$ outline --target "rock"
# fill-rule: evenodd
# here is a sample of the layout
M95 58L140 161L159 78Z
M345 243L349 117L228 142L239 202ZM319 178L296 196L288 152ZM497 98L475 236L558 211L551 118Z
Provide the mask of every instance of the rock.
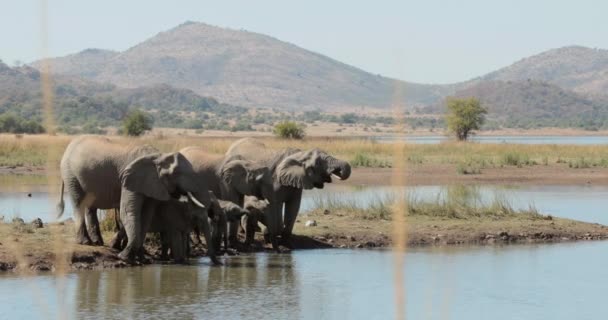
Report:
M321 241L326 242L327 240L328 239L322 236L319 236L315 238L319 241Z
M327 209L325 209L323 213L325 215L329 215L330 213L331 212Z
M491 234L487 234L485 237L485 240L495 239L495 235Z
M352 242L356 241L356 238L354 236L351 236L349 237L350 241L354 241Z
M28 192L27 197L31 197L30 198L33 196L31 195L33 194L29 193Z
M363 244L360 243L356 245L355 248L363 248Z
M338 247L340 248L346 248L347 246L343 244Z
M37 219L34 219L31 223L34 228L43 228L44 225L43 224L42 220L39 218L35 218Z
M12 219L12 223L17 224L25 224L25 223L23 219L18 217L16 217Z
M327 242L331 244L332 243L335 241L332 239L328 239Z
M366 242L365 246L370 247L375 247L377 246L375 242L369 241L367 242Z
M317 222L314 220L308 220L307 222L306 220L305 226L308 227L312 227L317 226Z

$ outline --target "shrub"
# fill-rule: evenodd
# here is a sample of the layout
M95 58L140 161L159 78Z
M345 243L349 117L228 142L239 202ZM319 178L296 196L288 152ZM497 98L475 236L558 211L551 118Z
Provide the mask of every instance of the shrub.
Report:
M302 139L305 135L305 130L304 126L299 125L292 121L283 121L275 125L274 130L274 134L281 138L296 139Z
M145 132L151 130L153 121L151 117L143 111L139 110L134 110L127 115L123 121L123 132L130 136L140 136Z

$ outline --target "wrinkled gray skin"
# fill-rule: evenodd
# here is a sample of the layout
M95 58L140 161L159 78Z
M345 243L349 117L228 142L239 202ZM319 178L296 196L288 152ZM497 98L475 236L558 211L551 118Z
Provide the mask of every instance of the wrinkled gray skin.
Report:
M98 209L110 209L119 208L121 189L119 174L129 163L143 155L159 153L156 149L150 146L130 146L113 143L108 138L91 136L85 136L75 139L68 145L63 155L60 166L62 180L60 201L57 207L57 213L58 217L62 216L64 209L63 193L65 188L75 208L75 215L77 232L76 239L77 244L94 245L103 245L103 242L96 213Z
M185 201L173 199L163 203L159 206L155 216L152 221L148 232L157 232L161 233L161 242L162 246L161 251L164 259L167 255L168 249L171 249L171 254L175 262L184 262L188 256L189 252L190 233L196 229L200 230L206 218L211 227L211 239L212 243L218 243L226 233L226 215L234 216L233 208L224 208L211 193L211 204L207 209L203 209L193 204L189 201Z
M180 151L192 164L198 180L217 195L222 200L229 201L237 205L242 208L245 195L252 195L263 199L272 195L273 189L273 183L271 173L267 167L246 159L240 156L230 156L226 157L219 155L210 154L202 148L198 147L187 147ZM228 221L228 235L230 247L235 247L238 245L237 234L239 224L238 219L234 221Z
M196 226L201 224L203 219L208 218L203 209L194 205L188 201L183 201L176 199L170 199L169 201L163 202L158 206L155 215L152 219L148 232L157 232L161 234L161 252L163 259L167 259L169 250L174 261L178 263L182 263L186 261L189 253L189 236ZM215 237L212 232L212 239ZM211 218L211 220L219 220L215 219Z
M119 254L120 259L131 260L137 256L143 259L143 244L150 221L159 202L171 200L171 196L188 195L193 202L205 206L210 204L209 195L200 188L195 179L191 164L180 153L152 153L155 149L148 147L131 147L112 142L107 138L91 136L75 138L67 147L61 162L62 184L62 192L58 210L60 216L63 212L63 189L67 188L76 209L77 229L76 242L83 244L102 243L96 215L96 209L120 208L120 219L124 227L127 238L127 245ZM91 238L86 228L84 217L85 213L93 230ZM203 231L206 240L210 241L209 227L207 223ZM212 251L213 260L218 261Z
M258 222L266 226L267 226L266 220L268 219L269 211L269 204L268 200L261 200L253 196L246 196L244 202L244 209L250 213L242 217L241 222L241 227L245 232L247 239L245 240L249 243L253 243L255 232L258 231L262 231L259 227Z
M269 233L268 237L277 251L279 235L284 245L291 248L291 238L293 227L299 211L303 189L323 188L325 183L332 183L332 175L341 180L349 179L351 168L348 162L338 159L319 149L302 150L294 149L287 149L275 152L267 149L263 143L255 139L245 138L234 142L227 152L225 157L233 157L237 156L247 160L251 160L261 165L269 168L272 175L273 189L269 196L264 198L270 201L270 206L267 223ZM254 238L249 234L246 238Z

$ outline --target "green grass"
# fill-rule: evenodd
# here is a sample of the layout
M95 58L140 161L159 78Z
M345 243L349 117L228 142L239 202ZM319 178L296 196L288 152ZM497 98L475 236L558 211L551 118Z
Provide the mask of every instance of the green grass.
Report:
M377 167L375 168L391 167L391 164L386 160L380 159L369 154L364 152L357 152L351 160L350 163L353 167Z
M542 215L531 205L525 209L515 209L511 203L497 192L490 201L482 201L479 189L473 186L451 186L446 188L433 200L422 200L411 194L405 194L400 198L395 194L374 198L365 206L361 206L355 202L341 199L335 195L323 195L313 198L314 205L310 212L318 213L326 210L350 214L363 219L377 219L390 220L396 203L400 201L406 201L408 216L421 216L450 219L477 219L482 218L495 219L512 218L517 217L527 219L547 219Z

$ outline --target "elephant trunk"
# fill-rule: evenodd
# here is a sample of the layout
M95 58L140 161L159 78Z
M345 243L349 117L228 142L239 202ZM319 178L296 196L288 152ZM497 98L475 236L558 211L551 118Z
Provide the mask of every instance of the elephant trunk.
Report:
M351 167L349 163L345 161L330 157L328 161L328 173L336 177L341 180L345 180L348 179L351 173Z

